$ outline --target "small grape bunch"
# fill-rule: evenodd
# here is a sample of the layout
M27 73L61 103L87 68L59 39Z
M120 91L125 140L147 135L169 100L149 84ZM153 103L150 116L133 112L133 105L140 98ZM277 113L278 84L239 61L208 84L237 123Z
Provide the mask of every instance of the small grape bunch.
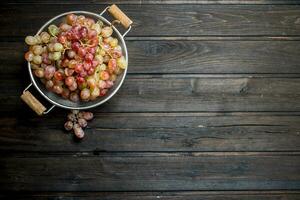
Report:
M91 112L82 111L76 110L72 110L67 116L68 121L66 122L65 122L64 126L65 130L69 131L73 130L76 137L80 139L82 139L83 138L85 134L83 130L87 125L87 121L89 121L93 119L93 113Z

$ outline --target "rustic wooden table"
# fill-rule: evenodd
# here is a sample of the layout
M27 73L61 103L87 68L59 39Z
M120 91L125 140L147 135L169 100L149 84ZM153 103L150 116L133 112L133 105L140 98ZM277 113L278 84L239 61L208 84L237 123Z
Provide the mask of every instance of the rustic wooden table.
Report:
M98 13L113 2L103 1L81 1L77 0L61 1L51 0L39 1L35 0L23 1L13 0L0 6L0 81L0 125L0 192L3 199L13 196L23 199L199 199L240 199L244 200L271 199L300 199L300 7L297 0L265 0L241 1L237 0L193 1L182 0L164 1L128 0L119 2L119 7L133 19L135 25L126 39L129 53L129 74L117 95L104 105L94 109L95 118L86 131L86 137L81 141L76 140L62 128L67 112L57 108L44 117L37 117L20 99L21 92L30 82L23 55L27 47L24 43L24 36L33 34L50 18L62 12L73 10L84 10Z

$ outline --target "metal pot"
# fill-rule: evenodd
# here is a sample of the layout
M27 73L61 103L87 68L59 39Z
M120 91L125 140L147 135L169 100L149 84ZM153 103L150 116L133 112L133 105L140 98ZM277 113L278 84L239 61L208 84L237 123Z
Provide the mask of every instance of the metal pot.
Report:
M117 78L114 85L108 92L105 96L98 98L92 101L85 102L81 101L77 102L73 102L69 100L63 98L50 91L47 90L43 83L38 78L33 75L31 67L28 61L28 69L31 80L31 82L28 87L24 90L21 98L39 115L46 114L52 110L56 106L67 109L75 109L79 110L92 108L100 105L107 101L118 91L122 84L125 78L127 71L127 67ZM62 18L65 18L69 13L77 14L81 14L87 16L96 20L101 20L104 24L108 25L112 25L114 31L113 34L114 37L118 38L119 44L122 48L123 54L128 63L128 54L126 45L124 39L125 35L130 31L132 22L115 4L106 8L99 14L94 13L85 11L74 11L63 13L53 18L47 22L41 27L37 33L38 34L47 29L50 24L58 24L62 22ZM42 96L53 105L48 110L27 90L33 85ZM119 32L115 26L110 23L107 19L102 16L107 10L116 19L127 29L123 35Z

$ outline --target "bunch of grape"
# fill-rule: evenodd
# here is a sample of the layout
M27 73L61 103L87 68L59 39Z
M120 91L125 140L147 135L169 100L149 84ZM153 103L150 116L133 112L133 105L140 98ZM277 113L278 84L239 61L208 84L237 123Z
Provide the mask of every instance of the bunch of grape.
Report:
M70 14L66 17L65 22L61 23L59 27L53 24L48 27L48 32L42 32L38 35L25 37L25 42L30 45L29 50L25 55L25 59L30 63L35 76L37 76L44 83L46 88L65 98L75 102L81 100L86 101L93 100L100 96L104 96L113 85L117 77L127 66L126 60L122 54L122 49L118 42L117 38L112 37L113 30L111 26L105 26L101 20L96 22L92 19L81 15Z
M89 112L74 110L73 110L67 115L68 121L64 124L64 128L68 131L69 131L73 130L76 137L80 139L81 139L85 136L84 135L83 127L84 129L87 125L87 121L92 120L93 118L93 113Z

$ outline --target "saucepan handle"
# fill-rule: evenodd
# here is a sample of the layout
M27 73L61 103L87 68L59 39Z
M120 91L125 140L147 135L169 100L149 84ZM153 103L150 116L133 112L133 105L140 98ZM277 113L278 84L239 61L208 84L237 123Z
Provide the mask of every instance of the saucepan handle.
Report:
M114 5L109 6L103 10L100 14L100 15L104 14L106 10L117 20L123 25L123 27L127 29L125 33L123 34L123 38L131 29L131 25L133 22L117 5L113 4Z
M28 90L32 84L32 82L23 92L22 96L21 94L21 99L34 111L39 115L46 114L52 110L55 106L54 104L50 109L47 110L45 106L28 91Z

